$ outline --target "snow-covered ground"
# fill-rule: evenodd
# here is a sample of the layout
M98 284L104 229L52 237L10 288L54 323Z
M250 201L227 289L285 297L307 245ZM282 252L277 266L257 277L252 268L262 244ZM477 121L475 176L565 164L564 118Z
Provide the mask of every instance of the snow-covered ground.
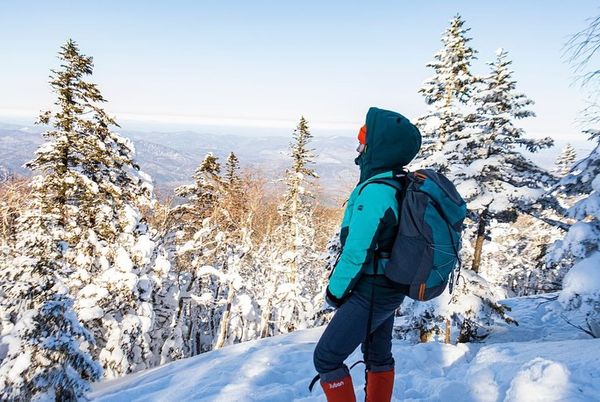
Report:
M454 345L431 343L414 345L398 340L394 341L393 349L396 363L395 401L600 401L600 339L593 339L569 325L561 316L559 303L539 297L512 298L504 302L514 310L510 313L519 323L518 327L499 324L485 342ZM239 344L96 385L90 398L97 401L263 401L281 402L288 401L325 401L321 389L317 385L311 395L306 388L315 373L312 364L312 352L323 328L316 328L281 336ZM363 400L363 366L356 366L352 372L358 400ZM361 359L356 351L349 359L350 363Z

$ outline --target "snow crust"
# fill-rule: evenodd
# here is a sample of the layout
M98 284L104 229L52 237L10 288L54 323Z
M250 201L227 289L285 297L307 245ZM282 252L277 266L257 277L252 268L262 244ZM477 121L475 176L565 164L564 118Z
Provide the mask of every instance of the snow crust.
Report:
M451 345L435 342L415 345L401 340L393 340L393 353L396 360L396 376L393 401L462 401L466 402L527 401L595 401L600 393L600 371L597 362L600 357L600 339L591 339L581 332L575 332L560 316L561 304L557 301L547 301L551 294L543 297L527 297L504 300L512 309L512 314L521 324L517 327L498 322L494 331L484 342ZM233 401L326 401L318 384L310 394L307 387L315 373L312 364L312 352L323 330L322 327L230 346L191 358L173 362L161 367L97 384L91 396L92 400L99 401ZM357 400L364 400L362 366L358 365L352 372ZM347 361L351 363L361 359L358 349Z

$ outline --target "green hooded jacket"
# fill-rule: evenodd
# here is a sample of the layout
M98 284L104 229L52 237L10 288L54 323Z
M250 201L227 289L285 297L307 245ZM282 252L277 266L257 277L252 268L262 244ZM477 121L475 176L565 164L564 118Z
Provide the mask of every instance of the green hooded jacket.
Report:
M377 276L372 276L375 272L375 250L390 251L396 236L398 221L398 211L397 190L387 185L378 183L367 185L371 181L383 178L391 178L415 157L421 145L421 136L419 130L405 117L397 113L372 107L368 111L366 119L367 132L366 137L366 148L355 161L360 168L360 180L348 199L341 227L341 236L342 252L329 280L328 290L330 295L342 301L353 291L369 296L372 285L380 284L385 290L385 279L382 275L385 269L385 260L378 259ZM390 288L390 292L398 292Z

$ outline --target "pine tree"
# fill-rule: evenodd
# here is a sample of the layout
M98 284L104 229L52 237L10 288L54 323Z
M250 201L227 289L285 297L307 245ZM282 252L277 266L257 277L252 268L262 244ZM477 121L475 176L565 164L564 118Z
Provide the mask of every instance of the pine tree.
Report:
M240 175L240 170L239 161L236 155L231 151L225 164L224 183L224 192L222 200L222 205L220 221L229 227L228 231L235 231L248 222L244 221L248 218L247 198L246 190L242 183L242 179Z
M263 250L264 264L268 271L265 275L269 278L267 295L262 302L262 317L261 332L263 337L272 334L289 332L306 326L307 320L311 319L314 313L313 298L320 289L320 276L316 269L318 265L318 255L314 245L313 211L314 207L314 195L310 188L313 184L312 180L318 177L312 166L314 162L313 150L308 147L312 137L306 119L302 117L293 134L293 142L290 146L291 166L286 172L284 180L287 189L278 207L282 223L274 232L272 239Z
M567 196L576 196L580 198L567 212L568 216L576 220L563 239L556 242L551 249L548 256L548 261L552 264L566 265L570 269L563 282L563 290L559 298L566 310L579 310L584 312L587 329L586 332L595 337L600 337L600 290L597 286L598 268L600 264L600 130L588 130L591 139L598 142L596 148L585 158L572 167L571 172L561 180L559 190Z
M493 287L498 299L524 296L557 291L561 288L561 281L566 271L560 267L546 266L545 257L549 246L556 240L562 237L564 233L561 229L529 214L519 214L514 222L500 222L496 219L492 219L489 228L489 238L483 246L481 261L481 274Z
M172 241L174 260L175 283L178 284L175 290L176 306L171 320L168 338L161 352L163 362L179 358L192 356L211 349L217 330L215 320L215 300L219 298L218 283L209 274L201 275L200 268L207 266L214 267L219 259L222 236L217 237L219 230L215 218L223 194L224 182L220 175L221 167L217 157L211 153L207 153L193 175L194 184L178 186L174 193L179 197L184 198L184 202L174 207L169 213L175 220L174 225L171 229L174 234ZM171 290L167 290L167 296L171 294Z
M65 262L64 253L67 246L64 240L64 228L60 223L60 217L50 209L54 194L47 191L43 179L39 176L32 181L32 199L28 209L19 217L16 247L20 254L0 259L0 295L1 341L9 350L0 365L0 399L5 400L26 401L37 399L68 401L80 400L90 388L89 382L97 380L103 375L101 368L81 345L94 346L94 337L80 323L73 309L73 302L64 283L73 268Z
M60 68L52 71L50 85L56 95L55 110L43 112L38 121L52 127L42 135L47 141L37 149L34 159L27 164L29 168L43 174L40 179L46 195L42 210L56 219L56 225L64 229L62 233L66 249L64 256L67 264L73 267L73 273L65 280L75 297L78 316L93 333L98 347L91 352L101 361L107 376L115 376L147 367L152 364L149 336L153 324L151 271L155 250L150 231L138 208L153 203L152 189L149 176L140 171L134 160L134 148L132 142L111 130L119 125L100 107L105 101L96 85L85 79L93 73L93 58L81 54L75 42L69 40L59 51Z
M533 102L515 90L516 83L513 78L506 52L499 50L495 62L490 63L492 71L479 85L470 87L462 110L469 109L469 114L460 119L460 130L454 130L452 136L444 135L417 165L438 169L448 176L468 204L470 221L464 239L474 238L473 246L466 240L462 252L463 261L471 260L471 282L480 284L471 288L483 305L494 306L498 305L495 294L489 288L490 284L478 275L480 268L484 241L489 238L489 223L515 220L521 203L532 202L553 184L553 176L527 159L517 150L516 146L525 146L530 152L552 145L552 139L534 140L524 138L524 131L514 125L513 121L534 115L527 107ZM414 322L447 323L446 329L459 324L460 340L468 339L467 335L480 336L470 330L480 325L485 327L490 320L485 314L496 315L505 320L510 321L503 308L484 309L485 315L473 309L461 310L465 303L461 296L468 297L468 292L461 292L458 286L457 293L447 300L452 304L448 308L429 304L431 311L414 312ZM453 65L456 59L447 60L448 65ZM459 317L462 313L463 318L458 321L452 317ZM427 332L427 326L422 326L423 333Z
M223 180L220 175L221 170L221 166L216 156L209 152L205 156L193 175L194 183L190 185L183 185L176 188L174 193L179 197L185 198L189 201L181 206L177 212L182 213L191 212L195 213L195 219L201 219L212 214L215 202L220 196L223 189Z
M577 157L575 149L574 149L569 142L567 144L555 162L556 166L556 172L559 176L563 177L569 173Z
M224 177L225 181L229 187L233 187L240 181L239 174L240 167L239 165L239 161L236 155L231 151L226 162L225 173Z
M475 57L476 52L468 43L472 40L466 36L471 29L464 27L465 22L460 15L456 15L450 22L450 26L444 33L441 40L443 45L442 49L434 55L434 60L426 65L434 69L435 74L425 82L419 91L425 98L426 103L429 107L428 113L419 118L417 123L424 137L423 146L421 152L422 156L427 156L434 151L442 149L447 142L460 139L467 120L467 104L479 79L470 72L471 64ZM439 166L442 170L445 166Z
M171 326L171 334L162 351L163 361L184 356L190 356L252 337L257 332L256 323L249 320L255 308L254 301L261 288L262 284L252 264L250 232L247 228L248 218L244 183L239 173L239 163L235 154L230 153L225 168L224 176L220 176L221 168L216 157L208 153L194 175L195 184L182 186L176 189L177 194L186 198L184 202L173 209L170 214L179 216L179 224L175 227L176 261L175 271L179 274L179 304Z
M554 183L553 178L549 173L523 156L515 147L522 146L531 152L551 146L553 142L550 138L538 140L524 138L524 130L514 125L515 120L535 116L527 107L534 102L523 94L516 92L516 81L512 80L511 62L503 49L498 49L496 61L490 64L492 70L490 75L485 78L483 87L478 90L473 99L476 109L473 118L473 132L463 152L461 164L454 167L453 180L460 182L458 189L468 203L469 209L477 212L478 218L477 236L472 266L473 270L478 271L483 242L487 232L486 227L490 218L514 213L518 202L522 200L533 200L538 197Z

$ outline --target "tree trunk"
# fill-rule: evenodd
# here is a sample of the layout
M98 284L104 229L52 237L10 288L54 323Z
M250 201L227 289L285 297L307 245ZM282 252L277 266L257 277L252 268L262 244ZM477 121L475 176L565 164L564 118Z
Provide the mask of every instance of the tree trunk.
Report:
M445 342L446 344L450 344L451 342L451 323L449 319L446 319L445 322L446 326L445 337Z
M419 339L421 343L426 343L430 341L433 337L433 330L430 330L420 329L419 335Z
M260 338L264 338L269 336L269 324L271 317L271 300L269 299L264 309L261 313L260 334Z
M488 206L480 213L478 226L477 235L472 266L472 270L477 273L479 273L480 265L481 261L482 249L485 238L486 226L488 211Z
M228 334L228 330L231 313L232 304L235 294L235 290L231 284L229 284L228 294L226 303L226 307L221 319L218 338L215 344L214 349L218 349L224 346Z

